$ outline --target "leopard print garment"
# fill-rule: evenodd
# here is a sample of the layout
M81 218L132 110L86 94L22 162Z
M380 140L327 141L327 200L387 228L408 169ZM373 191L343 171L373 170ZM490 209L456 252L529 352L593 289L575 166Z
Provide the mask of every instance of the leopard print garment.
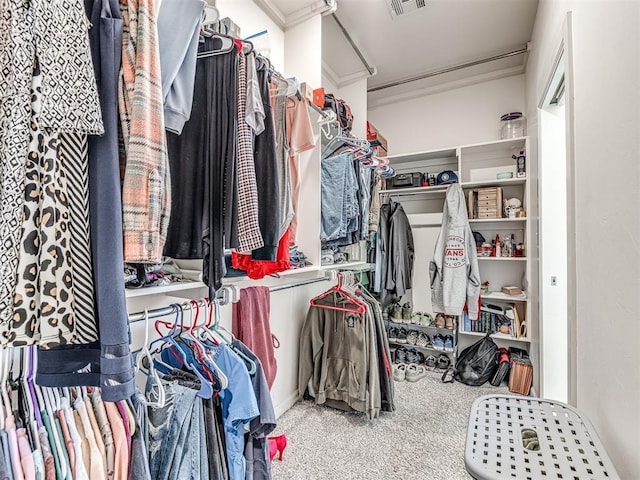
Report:
M18 346L39 343L41 347L48 348L73 342L75 336L73 280L70 244L69 213L66 180L58 158L59 152L59 135L40 128L39 124L42 101L41 87L42 77L37 61L34 67L32 90L32 114L29 149L26 165L26 175L23 211L23 236L19 248L18 271L14 301L14 314L8 328L3 328L0 342Z
M0 253L0 328L5 329L11 318L17 268L18 247L22 231L21 218L24 193L24 159L27 154L29 139L28 130L30 118L30 103L29 96L35 46L32 40L32 32L34 21L29 0L1 0L0 9Z

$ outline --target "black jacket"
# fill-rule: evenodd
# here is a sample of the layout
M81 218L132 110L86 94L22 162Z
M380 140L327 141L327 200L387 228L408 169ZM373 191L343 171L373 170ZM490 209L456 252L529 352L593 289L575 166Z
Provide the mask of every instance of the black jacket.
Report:
M400 203L394 202L391 205L389 224L388 246L386 254L386 281L383 285L386 290L398 298L402 297L407 291L412 288L412 280L415 251L411 226L404 210Z

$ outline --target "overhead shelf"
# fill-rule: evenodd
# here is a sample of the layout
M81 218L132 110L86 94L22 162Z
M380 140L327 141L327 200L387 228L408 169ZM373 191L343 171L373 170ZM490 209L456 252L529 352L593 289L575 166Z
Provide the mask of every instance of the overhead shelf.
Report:
M206 286L203 282L197 281L186 281L182 282L178 282L167 285L158 286L144 287L133 289L129 288L125 290L126 298L132 298L144 296L162 294L164 295L179 291L206 288Z
M480 261L503 261L511 262L526 261L528 257L483 257L479 256L476 258Z
M469 223L474 223L474 224L478 223L482 224L483 223L525 223L527 219L526 217L514 218L516 219L508 218L493 218L473 219L469 219Z
M495 333L490 335L490 337L499 340L511 341L516 342L526 343L530 343L530 340L526 337L515 338L510 335L506 334L499 333ZM469 332L461 330L459 332L460 335L482 337L486 336L486 333L478 332Z

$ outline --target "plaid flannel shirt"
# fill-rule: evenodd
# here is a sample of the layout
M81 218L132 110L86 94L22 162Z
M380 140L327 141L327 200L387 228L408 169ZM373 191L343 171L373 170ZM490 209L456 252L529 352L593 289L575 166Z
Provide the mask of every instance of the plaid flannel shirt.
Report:
M124 261L134 263L158 263L161 259L169 223L171 194L170 174L164 124L163 101L156 20L156 8L154 0L120 0L123 23L123 42L122 71L119 83L119 108L125 154L124 176L122 197L123 203L123 223Z

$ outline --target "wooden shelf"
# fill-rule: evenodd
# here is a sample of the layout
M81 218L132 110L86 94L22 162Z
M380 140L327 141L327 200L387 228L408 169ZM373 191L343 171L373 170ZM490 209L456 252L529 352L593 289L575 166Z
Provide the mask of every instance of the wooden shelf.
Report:
M490 335L490 337L498 340L502 340L516 342L526 343L530 343L530 340L526 337L515 338L510 335L499 333L495 333ZM486 333L476 332L469 332L461 330L460 329L459 334L461 335L481 337L485 337Z

